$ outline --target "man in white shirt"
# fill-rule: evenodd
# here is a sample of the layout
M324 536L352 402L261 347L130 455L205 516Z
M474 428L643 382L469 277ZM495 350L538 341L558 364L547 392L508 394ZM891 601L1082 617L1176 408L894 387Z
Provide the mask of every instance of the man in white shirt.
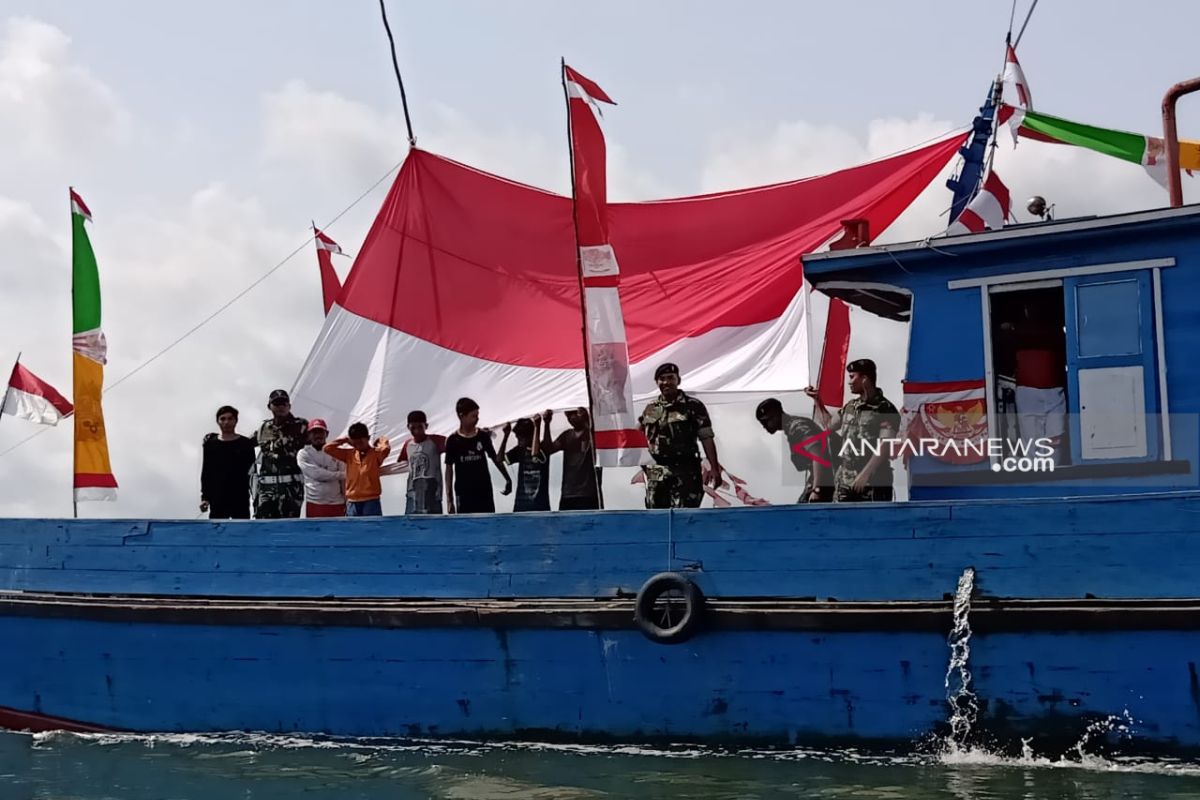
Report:
M323 419L312 419L307 426L308 443L296 456L304 481L305 516L310 518L325 517L344 517L346 512L345 485L346 473L344 463L322 451L328 437L328 427Z

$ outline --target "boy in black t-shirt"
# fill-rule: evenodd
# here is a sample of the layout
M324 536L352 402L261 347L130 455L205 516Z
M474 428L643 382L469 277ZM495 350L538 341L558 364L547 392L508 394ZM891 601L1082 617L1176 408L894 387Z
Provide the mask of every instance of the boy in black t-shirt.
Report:
M549 480L549 463L545 454L541 452L538 432L540 419L521 418L513 425L505 424L501 450L507 464L514 464L518 466L514 512L550 510L548 486ZM516 433L517 445L505 452L505 448L510 431Z
M459 430L448 437L445 451L446 473L446 499L447 513L495 513L495 508L491 482L487 466L488 461L493 462L504 478L506 484L501 494L508 495L512 490L512 482L492 444L490 434L477 428L479 416L479 405L469 397L457 400L456 411L460 421Z

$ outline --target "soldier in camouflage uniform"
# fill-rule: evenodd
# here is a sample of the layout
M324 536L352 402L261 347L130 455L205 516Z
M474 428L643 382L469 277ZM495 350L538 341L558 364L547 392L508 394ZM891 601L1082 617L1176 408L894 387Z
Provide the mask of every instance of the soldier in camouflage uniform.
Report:
M790 461L796 470L806 475L805 487L796 503L823 502L832 502L834 495L833 473L830 467L837 462L836 450L830 441L820 438L823 429L810 417L792 415L785 412L781 403L777 398L767 398L756 407L755 417L767 433L772 434L782 431L786 440Z
M274 416L262 423L255 436L259 452L254 483L255 519L296 518L300 516L304 496L303 477L296 457L306 443L307 420L291 415L290 397L285 390L277 389L270 394L268 406Z
M663 508L698 507L703 497L703 481L697 441L702 445L711 467L711 477L715 488L720 485L721 473L710 417L704 404L681 391L679 369L675 364L665 363L656 368L655 377L661 395L646 407L639 419L655 463L643 467L646 480L646 508Z
M876 365L871 359L858 359L848 364L849 388L857 397L845 405L830 430L838 432L843 443L840 461L835 473L836 502L889 501L893 499L893 473L886 444L877 456L866 448L881 440L895 437L899 429L899 412L876 386ZM831 414L820 402L814 389L805 390L815 400L817 416L827 425Z

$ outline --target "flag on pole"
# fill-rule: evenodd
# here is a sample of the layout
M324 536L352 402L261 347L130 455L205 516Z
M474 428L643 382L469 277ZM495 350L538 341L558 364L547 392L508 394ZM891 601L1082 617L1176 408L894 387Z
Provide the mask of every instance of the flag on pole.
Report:
M947 231L947 235L959 235L969 233L977 233L987 229L996 230L1002 229L1005 221L1009 218L1011 209L1011 199L1009 191L994 170L989 173L977 195L973 198L956 221L950 225Z
M568 99L574 195L574 213L580 273L583 291L585 349L597 463L601 466L637 466L648 454L646 438L640 428L634 403L626 332L619 292L621 273L609 236L606 185L606 145L597 117L600 102L616 105L599 86L564 64L564 81Z
M825 335L817 383L818 401L827 408L840 408L845 404L846 370L851 330L848 304L838 298L830 298L826 320Z
M1017 129L1021 138L1082 147L1143 166L1147 173L1164 188L1168 185L1165 143L1161 138L1122 131L1100 128L1005 105L1001 110L1001 118ZM1181 169L1191 172L1200 168L1200 142L1179 140L1179 163Z
M1013 47L1010 43L1006 49L1006 59L1002 79L1004 90L1004 99L1015 105L1031 111L1033 107L1030 89Z
M103 369L106 362L107 344L101 325L101 294L97 263L85 225L92 220L90 211L80 196L72 189L70 193L72 225L73 277L72 283L73 313L74 435L74 492L76 501L95 500L115 500L117 485L110 463L101 400L103 385Z
M73 405L52 386L21 365L18 361L14 366L4 397L1 413L8 414L37 424L56 425L60 419L70 415L73 410Z
M314 239L317 251L325 314L328 314L341 290L341 284L332 264L332 254L344 255L339 245L333 240L314 226Z

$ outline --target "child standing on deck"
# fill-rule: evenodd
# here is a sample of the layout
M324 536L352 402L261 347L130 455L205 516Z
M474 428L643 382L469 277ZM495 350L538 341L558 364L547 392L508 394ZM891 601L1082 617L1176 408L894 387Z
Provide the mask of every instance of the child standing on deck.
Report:
M548 486L549 482L549 461L541 449L541 438L539 434L540 417L519 419L513 426L506 424L503 429L504 435L500 448L507 464L516 464L518 468L513 512L550 511ZM510 431L516 433L517 445L505 452L505 448Z
M427 417L423 411L416 410L408 413L407 426L412 438L402 446L399 462L408 464L408 479L405 514L442 514L442 487L441 454L445 448L446 438L439 436L431 436L426 433Z
M459 430L448 437L446 445L446 501L447 513L495 513L493 490L487 466L488 461L493 462L505 480L505 487L501 492L506 495L512 491L512 482L495 450L489 432L478 430L479 405L470 398L460 398L455 407L460 423Z
M346 497L347 501L346 516L382 516L380 470L384 460L390 453L390 446L386 438L377 438L372 445L369 438L369 430L365 424L359 422L351 425L348 432L349 436L336 439L325 446L323 451L346 464ZM349 449L342 447L347 444L352 445Z

